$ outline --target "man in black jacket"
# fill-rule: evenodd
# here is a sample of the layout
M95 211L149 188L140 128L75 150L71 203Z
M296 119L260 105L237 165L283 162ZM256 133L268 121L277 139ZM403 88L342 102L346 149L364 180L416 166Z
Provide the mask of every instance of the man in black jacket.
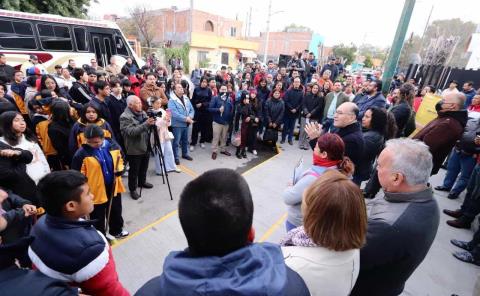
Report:
M300 77L295 77L293 81L293 87L286 91L283 99L285 103L285 108L284 125L282 133L282 138L281 142L283 145L288 135L288 143L293 146L293 134L295 126L295 123L300 113L303 100L303 88L301 85L301 81Z
M365 143L364 142L363 136L360 123L356 119L358 115L359 110L357 106L353 103L349 102L345 102L337 108L334 116L334 120L333 125L337 129L333 131L341 137L345 144L345 156L347 156L351 159L355 166L358 166L360 162L360 158L362 157Z
M77 80L73 84L69 91L69 93L73 100L78 103L83 104L90 102L95 95L92 92L87 83L88 81L88 76L84 69L80 68L75 68L72 76Z
M5 81L3 82L7 83L13 80L13 76L15 71L15 69L9 65L6 64L6 57L4 54L0 53L0 79L2 76Z
M378 177L385 194L370 201L367 205L368 218L367 237L365 246L360 250L360 274L350 295L388 296L401 294L404 288L405 283L427 254L436 235L439 223L439 210L431 188L428 184L430 173L432 169L432 156L427 145L411 139L395 139L387 142L386 147L381 153L378 159Z

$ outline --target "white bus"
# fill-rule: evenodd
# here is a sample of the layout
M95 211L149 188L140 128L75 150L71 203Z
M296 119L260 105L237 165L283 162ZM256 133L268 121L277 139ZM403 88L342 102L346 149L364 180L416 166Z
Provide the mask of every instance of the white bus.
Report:
M8 64L17 69L21 68L23 64L27 63L30 55L34 54L49 73L53 73L55 65L67 66L69 59L75 59L76 67L80 67L85 64L90 65L91 58L96 58L99 66L104 67L109 64L110 56L117 56L117 65L123 65L129 55L140 68L145 63L135 54L118 26L114 22L88 20L62 17L55 15L25 13L0 9L0 52L6 55Z

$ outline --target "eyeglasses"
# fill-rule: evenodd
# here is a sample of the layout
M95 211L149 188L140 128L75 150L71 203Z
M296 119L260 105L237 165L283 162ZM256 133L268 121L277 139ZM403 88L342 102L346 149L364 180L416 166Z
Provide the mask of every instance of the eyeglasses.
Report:
M355 113L349 112L343 112L341 111L337 110L336 109L335 114L342 115L352 115Z

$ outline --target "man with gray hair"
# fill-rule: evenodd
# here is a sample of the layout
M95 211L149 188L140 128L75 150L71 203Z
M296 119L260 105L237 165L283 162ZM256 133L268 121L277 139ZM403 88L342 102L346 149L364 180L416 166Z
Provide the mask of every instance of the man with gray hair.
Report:
M379 181L384 191L384 196L378 196L367 204L368 218L367 237L365 246L360 250L360 273L351 295L398 295L402 293L405 283L425 257L429 250L436 235L439 223L439 209L428 182L432 165L432 156L427 145L419 141L410 139L394 139L387 142L386 147L381 153L378 159L377 165Z
M149 159L148 148L148 143L149 139L148 135L149 127L155 125L155 118L147 117L147 115L142 109L142 102L139 97L132 95L127 98L127 107L120 117L120 129L124 140L125 150L129 164L128 179L128 185L131 197L135 200L139 199L140 197L136 190L137 186L148 189L153 188L152 184L146 182L146 175L148 168Z
M432 175L437 174L443 162L462 135L468 119L468 112L463 109L465 96L460 93L449 93L435 106L438 114L438 117L429 123L412 138L423 141L428 146L433 157L433 164Z

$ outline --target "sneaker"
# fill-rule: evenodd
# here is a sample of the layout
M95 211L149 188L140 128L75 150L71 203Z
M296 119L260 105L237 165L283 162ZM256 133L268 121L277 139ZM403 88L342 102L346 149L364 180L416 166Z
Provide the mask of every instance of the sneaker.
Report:
M179 173L183 172L182 171L180 168L176 168L174 171L174 172Z
M121 233L117 234L118 235L113 235L113 237L117 239L121 239L127 237L130 233L127 231L126 230L122 230Z
M282 140L281 139L280 144L284 144L285 142L285 140Z
M469 246L468 242L464 241L456 240L457 239L453 239L449 241L452 242L450 243L457 247L461 248L468 251L471 251L473 248Z
M289 145L293 145L293 141L291 140L289 140L288 143Z
M190 152L192 152L194 151L194 146L190 146L190 150L189 148Z
M466 251L458 251L451 254L455 257L455 258L461 261L468 263L471 263L480 266L480 262L475 260L474 256L470 252Z
M256 150L254 150L253 149L252 154L256 156L258 154Z
M146 182L138 186L146 189L150 189L154 187L153 184Z
M194 159L190 156L188 155L186 156L182 156L182 158L187 160L191 161Z
M445 187L442 185L438 186L437 185L434 189L438 191L446 191L444 192L450 191L450 189Z
M134 200L138 200L140 197L140 195L135 191L131 191L130 194L132 199Z
M200 146L203 150L205 148L205 144L204 143L200 143Z
M115 236L111 235L112 234L107 233L105 236L108 241L111 242L115 240Z

